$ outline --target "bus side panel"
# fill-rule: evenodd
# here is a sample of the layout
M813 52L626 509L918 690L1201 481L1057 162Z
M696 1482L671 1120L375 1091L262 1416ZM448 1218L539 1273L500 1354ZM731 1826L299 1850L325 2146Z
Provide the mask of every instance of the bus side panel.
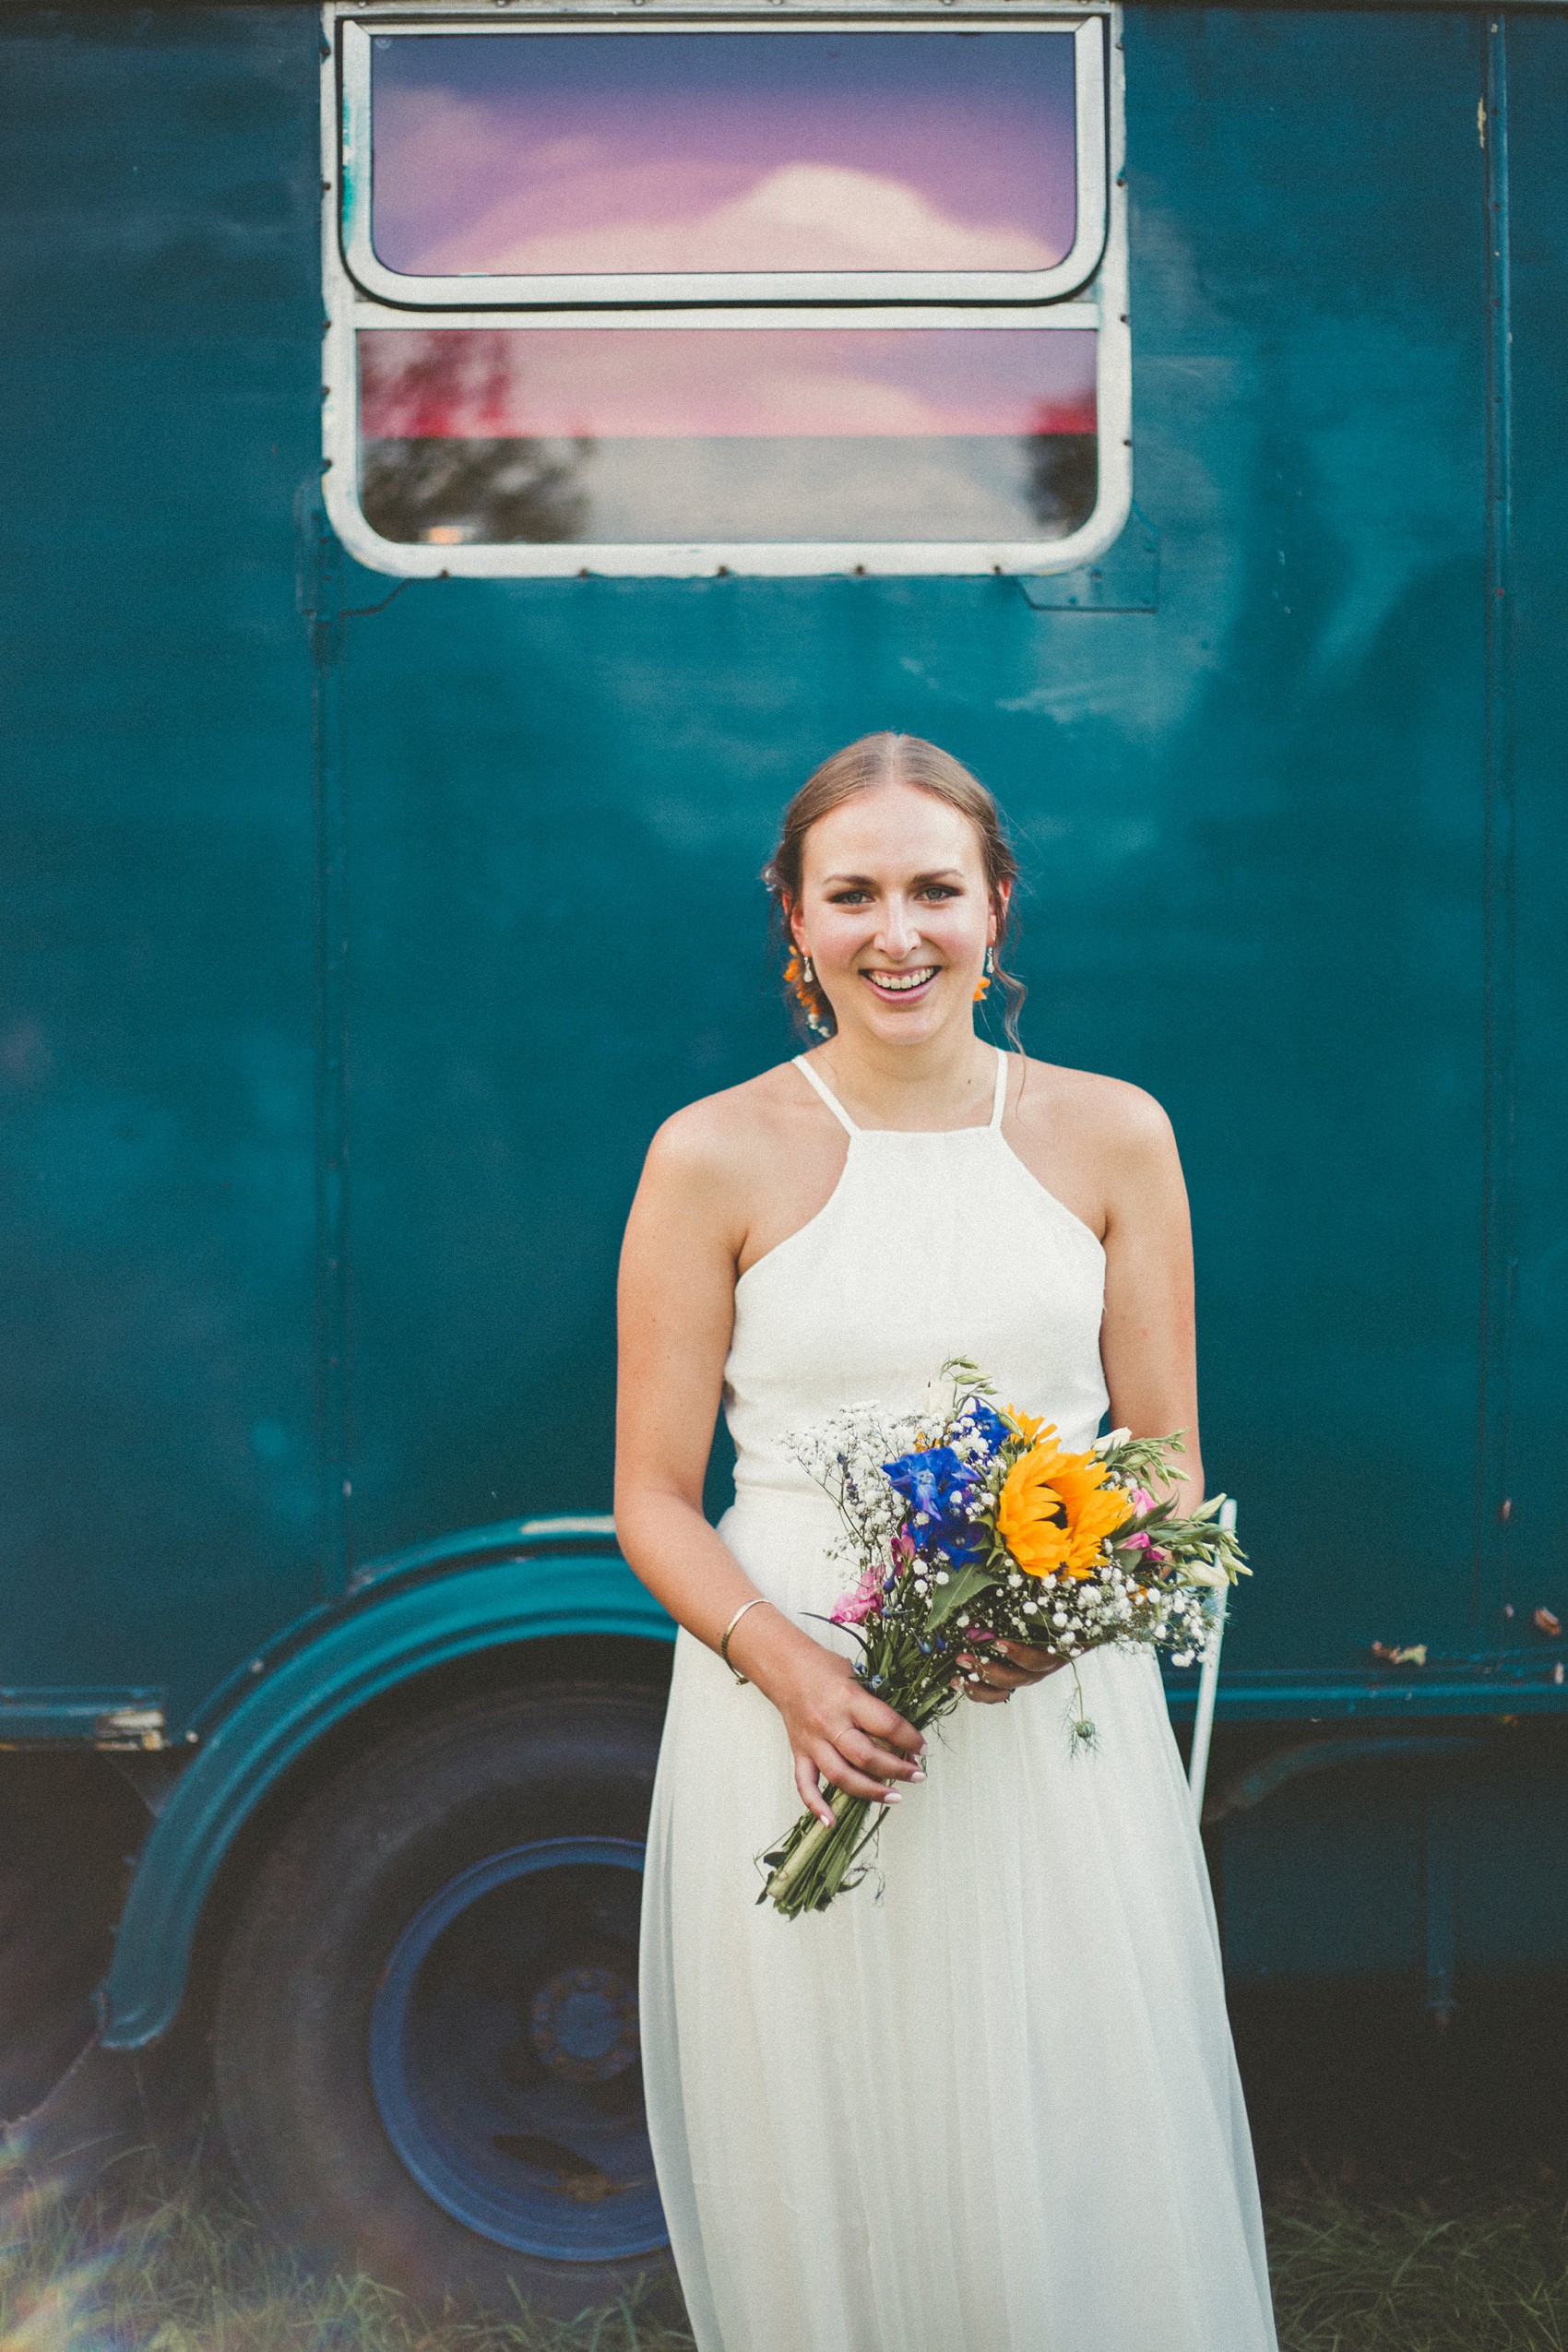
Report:
M1033 610L1014 581L421 582L350 630L345 660L346 786L356 941L351 982L356 1545L374 1551L523 1506L609 1496L612 1284L619 1222L657 1120L788 1051L756 878L786 795L834 746L873 726L906 727L951 746L998 790L1022 837L1027 1039L1041 1056L1110 1070L1152 1088L1173 1111L1196 1203L1210 1475L1239 1494L1261 1572L1237 1610L1235 1666L1357 1665L1374 1637L1471 1647L1482 1140L1485 306L1479 19L1452 14L1157 9L1127 18L1136 498L1162 536L1158 612Z
M293 498L319 472L316 27L307 8L6 11L0 24L9 256L6 530L7 984L2 1034L10 1265L0 1684L167 1683L192 1698L314 1595L316 1508L313 1359L313 989L310 665L294 589Z
M1507 886L1516 891L1517 993L1511 1010L1516 1070L1512 1122L1515 1244L1507 1574L1513 1639L1540 1645L1533 1612L1543 1606L1568 1623L1568 931L1562 906L1568 865L1568 19L1508 18L1515 468L1511 517L1516 690L1512 714L1516 836Z
M1203 1368L1211 1475L1238 1494L1259 1574L1237 1610L1231 1668L1358 1663L1373 1639L1470 1647L1482 1158L1485 345L1483 184L1475 126L1482 60L1478 19L1453 16L1152 11L1139 18L1130 137L1146 160L1134 226L1135 333L1141 319L1141 498L1176 499L1189 529L1171 550L1171 605L1191 572L1209 609L1188 640L1195 676L1189 721L1163 745L1171 798L1215 803L1194 843L1206 887L1192 911L1220 941L1229 986L1218 1003L1166 975L1211 1087L1192 1186L1203 1283ZM1171 865L1171 904L1191 901L1186 873Z

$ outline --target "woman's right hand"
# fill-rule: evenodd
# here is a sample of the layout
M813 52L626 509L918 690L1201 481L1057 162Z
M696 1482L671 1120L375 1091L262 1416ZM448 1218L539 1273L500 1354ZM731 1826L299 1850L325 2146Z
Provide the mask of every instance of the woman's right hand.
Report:
M885 1803L898 1801L897 1782L923 1780L924 1736L893 1709L875 1697L855 1675L851 1662L791 1625L793 1639L778 1654L755 1661L750 1677L780 1712L790 1745L797 1788L806 1809L829 1824L834 1815L820 1785L823 1780L854 1797ZM771 1650L774 1645L764 1640L756 1646Z

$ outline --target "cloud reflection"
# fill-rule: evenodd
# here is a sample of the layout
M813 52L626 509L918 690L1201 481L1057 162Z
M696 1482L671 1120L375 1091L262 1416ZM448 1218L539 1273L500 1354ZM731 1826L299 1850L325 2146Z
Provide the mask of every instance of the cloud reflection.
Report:
M791 33L381 38L374 47L373 83L374 243L387 266L415 275L645 271L1042 268L1061 259L1071 244L1076 210L1072 40L1066 34Z
M685 217L664 217L671 198L669 172L656 164L638 172L577 172L579 208L594 224L572 231L539 232L529 228L530 197L513 197L460 234L432 245L418 256L421 274L456 274L471 267L474 251L483 252L486 272L519 274L712 271L1041 269L1057 258L1048 242L1019 224L975 225L955 218L911 183L844 165L794 162L767 172L742 194Z
M601 437L859 434L880 437L1094 432L1096 335L1075 329L401 329L368 331L361 336L362 430L370 438L448 435Z

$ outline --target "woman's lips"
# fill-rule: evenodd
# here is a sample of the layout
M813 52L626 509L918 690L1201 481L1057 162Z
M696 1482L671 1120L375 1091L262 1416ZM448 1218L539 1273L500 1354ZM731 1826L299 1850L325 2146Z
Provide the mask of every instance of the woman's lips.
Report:
M861 976L883 1001L898 1004L917 999L926 992L941 968L932 965L912 968L907 972L863 969Z

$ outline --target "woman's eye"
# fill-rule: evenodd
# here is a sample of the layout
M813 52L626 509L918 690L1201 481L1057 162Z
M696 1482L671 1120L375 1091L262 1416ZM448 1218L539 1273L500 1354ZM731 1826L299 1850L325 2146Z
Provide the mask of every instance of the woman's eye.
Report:
M869 895L862 891L848 890L830 895L830 904L847 906L863 903Z
M955 897L960 894L955 885L926 885L920 896L940 899L947 899Z

